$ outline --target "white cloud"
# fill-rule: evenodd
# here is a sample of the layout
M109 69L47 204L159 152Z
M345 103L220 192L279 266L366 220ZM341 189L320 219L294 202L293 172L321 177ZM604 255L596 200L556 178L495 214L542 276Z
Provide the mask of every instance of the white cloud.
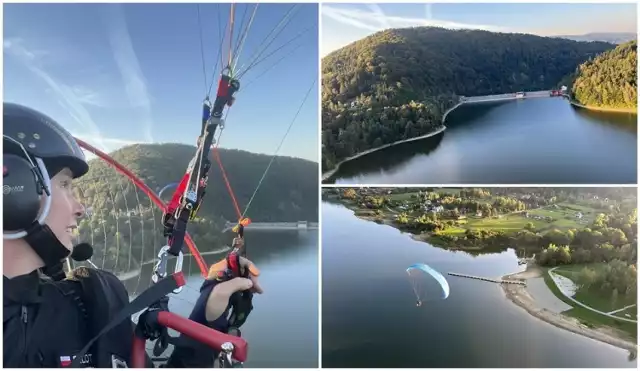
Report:
M110 107L106 99L100 93L85 86L75 85L71 87L74 94L81 103L103 108Z
M94 136L83 134L77 134L71 133L74 137L86 142L91 145L108 154L121 148L127 146L137 144L150 144L150 142L144 142L124 139L118 138L113 138L98 136ZM90 151L83 148L87 160L92 160L98 157ZM108 150L104 149L104 144L108 144ZM99 144L103 144L102 146Z
M367 5L371 10L373 12L376 14L377 19L384 30L385 29L391 28L391 24L387 21L386 16L378 4L372 3Z
M479 29L491 31L505 31L505 28L499 26L461 23L443 20L422 18L415 18L387 15L379 11L366 11L358 9L346 9L323 5L322 10L323 14L335 20L342 21L348 24L357 25L362 28L378 31L385 29L383 26L372 26L371 23L374 22L384 25L389 25L385 28L402 28L418 26L431 26L458 29Z
M98 126L93 120L87 109L83 105L90 94L85 89L81 95L78 89L60 82L45 70L42 66L41 59L49 54L44 51L26 47L24 40L17 38L4 40L3 44L3 48L6 53L14 57L23 63L32 73L38 77L48 86L50 91L56 96L58 102L81 127L88 130L89 134L96 138L101 138L101 134ZM104 150L109 150L104 142L98 141L96 146Z
M81 134L72 134L73 136L83 140L90 144L95 145L95 143L109 143L111 147L118 147L116 148L111 148L112 151L118 148L130 145L139 144L151 144L152 142L139 141L117 138L113 138L98 136L99 137L89 135Z
M142 109L142 122L145 132L146 141L153 142L152 128L151 104L144 76L142 72L134 49L131 40L123 13L119 4L110 4L106 13L108 16L107 25L110 43L113 50L113 54L120 72L130 104L134 107L138 107Z

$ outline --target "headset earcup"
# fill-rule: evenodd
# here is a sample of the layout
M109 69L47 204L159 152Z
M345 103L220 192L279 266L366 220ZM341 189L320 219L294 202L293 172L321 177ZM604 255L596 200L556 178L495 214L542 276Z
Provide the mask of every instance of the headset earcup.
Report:
M21 231L29 228L38 217L41 208L40 201L40 196L41 192L38 186L35 176L32 171L30 163L25 159L16 155L12 154L3 153L3 167L4 171L3 178L3 231Z

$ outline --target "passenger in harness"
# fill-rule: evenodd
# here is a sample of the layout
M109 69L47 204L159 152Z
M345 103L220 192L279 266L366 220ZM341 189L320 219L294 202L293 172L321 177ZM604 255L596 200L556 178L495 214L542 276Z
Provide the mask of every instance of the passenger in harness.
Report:
M17 104L3 103L3 209L3 316L4 368L53 368L69 366L75 354L97 334L116 313L129 303L129 296L123 284L112 274L98 269L78 268L68 279L62 273L62 262L73 249L73 232L84 212L84 208L74 196L72 185L73 180L86 174L89 168L83 152L73 137L58 123L38 111ZM81 367L106 368L130 365L133 334L133 323L124 320L93 344L89 351L78 358Z
M253 293L263 294L263 291L258 282L259 271L252 262L239 255L245 241L240 237L236 237L232 245L232 250L224 260L211 266L208 276L200 288L200 295L188 319L219 331L241 337L240 328L253 308L252 299ZM181 334L166 365L169 368L209 368L213 366L218 354L209 348Z

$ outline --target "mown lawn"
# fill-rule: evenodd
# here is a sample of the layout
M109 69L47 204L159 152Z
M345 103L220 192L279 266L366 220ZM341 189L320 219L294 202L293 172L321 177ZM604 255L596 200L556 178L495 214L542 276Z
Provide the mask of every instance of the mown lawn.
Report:
M566 209L557 209L551 206L528 211L530 215L535 215L545 217L550 217L556 219L553 223L547 223L546 229L556 228L565 230L572 229L583 229L593 221L597 213L592 209L577 205L567 204L569 206L577 209L581 209L584 215L582 219L577 219L576 216L577 211ZM592 210L587 214L587 210Z
M600 212L589 206L577 204L575 204L563 202L564 203L559 203L558 205L580 210L582 213L586 213L591 214L598 213ZM567 211L571 211L573 210L569 210Z
M411 196L419 194L416 192L411 192L409 193L394 193L386 196L391 200L394 201L408 201L412 200Z
M508 215L501 218L472 218L468 219L468 226L475 229L488 229L510 231L516 231L524 229L524 226L531 222L537 229L546 223L535 220L525 218L519 215Z

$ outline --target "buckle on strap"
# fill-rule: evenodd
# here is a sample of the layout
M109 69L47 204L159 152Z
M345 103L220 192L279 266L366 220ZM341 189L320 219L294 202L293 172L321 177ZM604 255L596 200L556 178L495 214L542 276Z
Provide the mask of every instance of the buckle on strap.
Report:
M161 248L158 255L158 259L159 259L154 268L154 272L152 276L152 282L156 283L167 276L167 265L169 257L168 250L169 252L170 246L166 245ZM182 268L184 255L181 250L177 257L176 264L174 270L174 274L177 273L182 272ZM174 290L173 291L174 294L179 294L182 290L183 286L181 286Z

